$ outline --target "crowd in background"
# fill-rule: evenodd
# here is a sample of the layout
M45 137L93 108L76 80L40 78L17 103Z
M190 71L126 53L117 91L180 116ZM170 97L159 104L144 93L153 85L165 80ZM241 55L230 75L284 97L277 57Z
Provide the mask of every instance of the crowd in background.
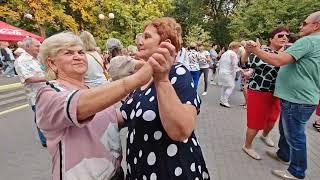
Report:
M320 116L319 87L320 50L319 46L320 34L320 13L316 12L308 17L300 27L300 40L285 27L274 28L269 32L267 45L261 45L259 40L235 41L224 47L214 44L210 47L193 42L182 47L180 25L171 18L163 18L155 19L144 27L144 32L136 35L135 44L125 48L117 38L106 39L106 51L101 51L91 33L86 31L81 32L79 36L71 33L61 33L48 38L43 43L31 38L27 38L16 44L14 50L9 49L9 42L0 42L1 52L1 73L8 77L18 76L25 86L26 92L35 115L35 121L42 146L47 147L53 159L53 177L57 180L63 171L65 177L77 177L81 171L90 179L90 173L105 173L105 177L123 179L124 174L119 164L121 156L118 130L123 126L128 126L127 147L127 179L148 177L153 178L175 177L175 179L189 179L197 177L201 179L209 179L209 174L199 144L194 133L195 119L199 112L201 101L197 91L201 91L204 99L208 92L209 84L219 86L221 90L219 104L225 108L232 108L229 98L235 89L236 83L239 79L244 98L243 106L247 113L247 127L242 150L255 160L261 160L260 154L253 149L253 142L259 131L262 130L261 139L266 145L274 148L275 144L269 134L279 118L279 150L266 152L270 157L289 165L288 170L273 170L274 175L291 179L304 179L307 167L305 125L313 112ZM80 148L77 157L72 156L72 147L80 145L80 139L87 143ZM58 163L64 153L67 166L62 170ZM100 160L84 161L84 157L104 157ZM313 127L320 132L320 119L313 123ZM86 164L97 168L93 170L84 170ZM203 78L203 90L198 90L199 82ZM164 146L159 147L156 142L161 139ZM286 84L288 76L296 78ZM298 117L291 117L289 113L294 113ZM88 144L95 148L90 151ZM100 143L100 136L105 142Z

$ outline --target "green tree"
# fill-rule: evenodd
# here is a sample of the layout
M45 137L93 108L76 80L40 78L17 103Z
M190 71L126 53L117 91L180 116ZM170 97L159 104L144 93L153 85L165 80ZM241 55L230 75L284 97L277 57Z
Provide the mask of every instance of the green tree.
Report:
M58 32L68 30L77 33L80 31L85 30L89 31L94 35L99 46L104 48L104 43L107 38L114 37L120 39L125 46L133 43L136 34L142 32L145 21L158 17L164 16L166 12L172 9L172 0L162 0L85 0L8 0L6 4L1 4L0 9L0 20L4 21L32 32L37 32L43 36L49 36ZM25 13L29 13L34 17L31 19L24 18ZM114 19L108 18L108 13L114 13L115 17ZM103 14L106 18L102 19L99 19L99 14Z
M256 37L264 39L267 39L268 32L269 32L275 27L284 26L289 27L292 32L298 32L299 27L301 22L310 14L320 9L320 1L318 0L273 0L266 1L262 0L257 0L248 2L244 1L241 1L236 9L234 14L230 16L231 22L228 27L233 39L255 39Z
M233 13L234 9L238 3L239 0L218 0L220 1L214 0L176 0L174 3L174 9L168 15L175 17L182 26L184 31L184 35L186 35L188 30L191 26L197 25L201 26L204 30L210 32L211 41L212 41L218 44L223 45L227 44L231 41L231 37L229 33L228 24L230 21L229 16Z
M20 27L26 27L23 28L33 32L38 31L40 35L45 37L46 33L47 26L53 27L51 28L58 30L62 28L67 28L74 31L77 29L77 25L70 15L65 14L63 9L59 2L47 0L9 0L7 3L0 7L0 19L13 24ZM28 19L24 18L25 13L30 13L33 17L32 19Z
M187 45L190 45L190 43L196 43L198 45L202 44L203 45L209 47L211 43L211 40L210 33L204 30L201 26L197 25L195 25L188 29L188 33L185 38L184 38Z

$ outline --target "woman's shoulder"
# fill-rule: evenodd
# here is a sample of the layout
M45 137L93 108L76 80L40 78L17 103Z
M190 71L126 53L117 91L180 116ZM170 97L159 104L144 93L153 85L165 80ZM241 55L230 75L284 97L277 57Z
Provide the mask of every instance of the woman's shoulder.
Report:
M189 73L189 71L185 65L181 63L177 63L173 65L170 71L170 76L178 75L181 76L185 75L188 71Z
M90 52L86 52L86 54L87 58L92 59L97 58L95 59L101 60L102 58L100 54L96 51L88 51Z

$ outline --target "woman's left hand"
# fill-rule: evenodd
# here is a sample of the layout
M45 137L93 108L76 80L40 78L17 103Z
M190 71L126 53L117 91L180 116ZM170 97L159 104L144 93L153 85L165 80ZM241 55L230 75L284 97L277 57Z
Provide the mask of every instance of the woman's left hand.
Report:
M160 46L159 47L155 53L148 59L148 63L152 66L153 70L153 78L155 82L168 81L169 81L169 73L174 62L175 62L176 54L176 50L174 46L171 43L167 42L161 42Z

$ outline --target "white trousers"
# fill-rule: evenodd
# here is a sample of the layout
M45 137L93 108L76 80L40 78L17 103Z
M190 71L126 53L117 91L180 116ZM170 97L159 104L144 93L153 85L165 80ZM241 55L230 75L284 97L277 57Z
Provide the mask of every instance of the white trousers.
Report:
M235 86L221 86L221 94L220 101L223 103L227 103L229 102L229 98L231 95Z

